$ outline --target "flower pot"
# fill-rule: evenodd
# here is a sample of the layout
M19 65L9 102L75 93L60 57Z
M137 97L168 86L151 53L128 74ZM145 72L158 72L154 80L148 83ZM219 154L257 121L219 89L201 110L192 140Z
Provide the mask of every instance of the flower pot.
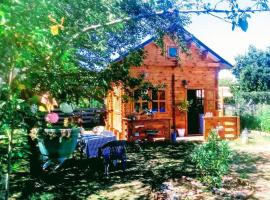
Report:
M177 129L179 137L184 137L185 135L185 129Z
M176 142L177 133L176 132L172 132L171 135L171 140L172 142Z
M71 156L75 149L77 144L77 141L80 130L80 128L74 128L70 129L45 129L41 131L45 131L38 137L38 146L40 151L43 156L47 156L51 159L62 158L67 158ZM66 130L70 134L66 135L62 135L64 134ZM46 130L49 134L43 134Z

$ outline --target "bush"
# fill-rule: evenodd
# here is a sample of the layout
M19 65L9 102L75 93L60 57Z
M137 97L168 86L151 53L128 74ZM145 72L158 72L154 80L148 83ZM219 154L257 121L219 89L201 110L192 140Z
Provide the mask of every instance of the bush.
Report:
M261 124L261 130L266 132L270 132L270 110L264 110L260 116L259 117Z
M261 125L261 121L258 116L258 115L247 113L242 113L240 116L240 123L241 129L248 128L246 129L253 130L259 130Z
M270 106L265 104L259 104L255 105L253 110L248 112L243 112L240 114L240 118L241 128L242 129L246 128L252 130L259 130L267 132L270 132Z
M211 131L207 142L201 145L197 146L194 150L191 155L191 158L199 172L201 176L201 181L210 188L216 187L220 187L222 182L222 177L228 172L232 155L232 153L229 147L227 142L225 141L220 140L216 131Z

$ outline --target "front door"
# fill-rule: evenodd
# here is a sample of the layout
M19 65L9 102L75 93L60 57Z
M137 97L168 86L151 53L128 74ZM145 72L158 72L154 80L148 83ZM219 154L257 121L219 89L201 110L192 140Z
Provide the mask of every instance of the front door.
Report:
M203 134L203 123L204 105L204 90L198 89L194 90L188 90L187 93L187 100L190 102L192 102L190 109L189 107L188 116L188 134Z

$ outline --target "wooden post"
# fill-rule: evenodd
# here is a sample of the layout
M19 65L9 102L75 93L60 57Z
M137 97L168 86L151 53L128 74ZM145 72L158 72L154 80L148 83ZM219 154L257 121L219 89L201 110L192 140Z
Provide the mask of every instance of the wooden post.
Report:
M171 82L172 90L172 112L173 124L173 128L175 132L176 130L176 126L175 128L176 122L175 107L175 76L176 75L172 74L172 84Z
M237 118L236 122L237 126L236 124L237 130L237 137L241 136L240 135L240 117L238 116L235 117Z

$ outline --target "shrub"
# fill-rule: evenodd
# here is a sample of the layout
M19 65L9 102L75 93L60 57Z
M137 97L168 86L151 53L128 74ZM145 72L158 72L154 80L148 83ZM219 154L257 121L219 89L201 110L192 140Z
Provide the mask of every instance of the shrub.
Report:
M227 142L225 141L220 140L216 131L211 131L207 142L201 145L197 146L194 150L191 155L191 158L195 165L201 176L201 181L210 188L216 187L220 187L222 182L222 177L228 172L232 155L232 153L229 147Z
M261 124L261 120L260 120L258 115L247 113L242 113L240 116L240 123L241 129L248 128L246 129L255 130L259 130L261 125L259 124Z
M259 117L261 124L261 130L266 132L270 132L270 110L264 110L260 116Z
M270 132L270 106L265 104L257 104L254 108L252 112L242 112L240 115L241 130L242 129L246 128L248 129L255 130L259 130L267 132Z

